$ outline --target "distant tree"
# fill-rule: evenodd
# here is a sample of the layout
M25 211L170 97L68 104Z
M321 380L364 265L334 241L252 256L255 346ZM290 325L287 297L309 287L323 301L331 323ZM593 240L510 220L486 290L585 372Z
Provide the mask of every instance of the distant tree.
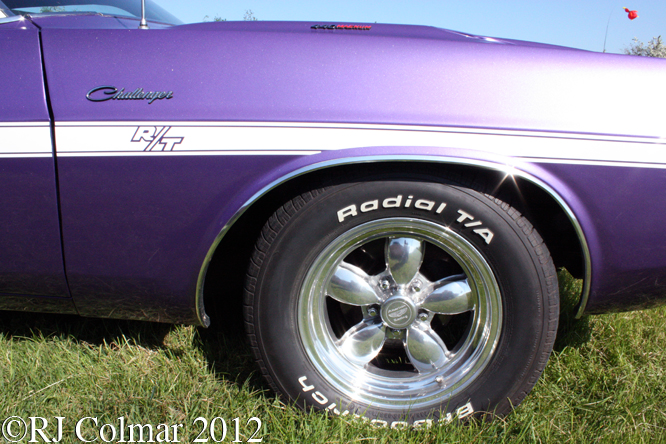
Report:
M646 45L635 37L630 47L624 50L625 54L652 57L666 58L666 46L662 40L661 35L649 41Z
M65 8L61 6L54 6L50 7L43 7L40 9L40 13L60 12L65 12Z
M252 10L246 10L243 19L245 21L255 21L259 20L254 16L254 14ZM227 19L216 15L212 20L217 22L222 21L227 21ZM206 22L211 20L210 16L206 15L202 21Z
M223 21L227 21L227 19L219 16L216 16L211 20L216 22ZM205 22L210 20L210 16L206 15L203 20Z

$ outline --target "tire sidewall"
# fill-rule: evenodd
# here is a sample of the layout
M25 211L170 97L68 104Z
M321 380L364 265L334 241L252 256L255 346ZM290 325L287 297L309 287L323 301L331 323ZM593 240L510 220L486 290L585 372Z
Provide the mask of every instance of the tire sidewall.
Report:
M536 370L547 332L548 316L545 281L539 258L522 228L514 217L485 195L471 189L448 184L404 180L359 182L330 187L302 207L286 220L281 220L282 226L267 252L257 279L254 304L259 352L273 381L283 393L304 408L314 407L341 414L346 411L391 424L404 421L409 423L432 416L451 419L451 415L466 416L471 413L488 412L505 413L529 391L540 371ZM347 231L366 222L393 217L406 217L434 222L461 235L481 253L493 271L501 292L503 318L499 342L488 365L463 391L448 399L444 399L435 412L430 408L411 411L407 414L378 408L353 401L335 388L315 369L302 345L298 325L298 298L310 266L327 245Z

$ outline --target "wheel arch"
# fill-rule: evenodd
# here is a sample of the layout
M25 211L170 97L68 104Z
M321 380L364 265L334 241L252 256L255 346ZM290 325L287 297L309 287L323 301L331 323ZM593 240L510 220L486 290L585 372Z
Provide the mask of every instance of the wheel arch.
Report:
M241 320L243 282L254 245L264 223L277 208L302 192L308 187L324 185L332 180L355 180L386 174L417 177L425 175L436 178L459 178L469 185L501 199L521 212L533 225L542 236L551 253L556 267L565 267L574 277L583 279L583 288L575 309L577 318L582 316L589 295L591 276L591 259L586 237L574 212L559 194L545 182L526 172L501 164L478 160L429 157L397 157L341 159L314 164L294 171L269 184L257 192L240 208L221 230L208 252L200 270L196 292L197 313L201 324L208 326L211 322L206 312L222 314L219 325L239 327Z

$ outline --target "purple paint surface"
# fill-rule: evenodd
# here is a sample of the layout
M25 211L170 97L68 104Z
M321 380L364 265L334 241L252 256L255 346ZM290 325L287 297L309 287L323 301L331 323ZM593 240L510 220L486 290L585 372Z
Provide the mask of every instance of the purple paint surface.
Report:
M58 296L62 297L69 296L64 276L55 188L53 158L0 158L0 215L0 305L2 305L2 294Z
M39 32L33 25L26 21L22 21L0 26L0 54L11 55L5 62L0 72L0 122L44 122L49 120L45 97L39 46Z
M247 188L270 171L289 161L287 156L254 158L252 169L247 167L247 160L239 156L181 156L152 158L143 157L81 158L64 158L59 161L65 252L70 289L82 315L116 317L190 323L195 322L194 301L199 270L210 247L226 220L232 217L241 202L248 199Z
M68 296L63 267L58 216L54 162L52 156L35 158L22 157L9 158L2 156L0 160L0 253L0 306L9 300L7 295L31 295ZM0 123L45 122L49 120L44 90L37 28L27 21L19 21L0 26L0 54L11 54L0 71ZM0 141L3 154L20 152L25 148L22 142L10 137ZM42 146L29 147L35 151L52 152L51 138L45 138ZM12 131L20 126L13 128L0 127L4 131ZM35 131L27 127L26 131Z
M666 187L666 170L655 168L610 167L583 165L551 165L541 165L566 183L573 192L584 199L585 210L592 218L586 222L586 232L594 231L600 242L591 243L592 267L592 284L588 307L590 312L600 312L616 309L638 308L651 305L666 297L666 232L663 228L663 220L666 213L666 204L658 196Z
M47 74L49 78L56 121L162 120L167 121L265 121L375 123L465 126L648 136L664 135L663 126L650 106L656 95L666 102L666 92L650 87L663 79L666 64L661 60L591 53L585 51L482 42L432 28L406 27L406 38L388 36L392 25L374 25L370 31L342 31L312 30L309 23L269 24L210 23L159 30L117 30L45 29L43 33ZM135 101L93 103L84 98L90 89L106 84L132 91L137 88L174 92L174 99L150 105ZM632 86L632 94L625 94L626 85Z

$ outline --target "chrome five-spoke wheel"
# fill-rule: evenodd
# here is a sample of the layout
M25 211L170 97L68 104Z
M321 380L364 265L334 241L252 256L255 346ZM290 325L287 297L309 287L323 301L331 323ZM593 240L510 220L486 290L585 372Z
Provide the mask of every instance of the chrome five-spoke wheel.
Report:
M417 408L439 402L441 396L450 396L463 389L488 363L501 331L502 307L498 285L488 264L470 243L454 232L432 222L403 218L388 218L365 223L339 236L324 249L311 266L299 298L299 329L306 352L317 368L341 391L351 393L360 401L374 405L393 408Z

